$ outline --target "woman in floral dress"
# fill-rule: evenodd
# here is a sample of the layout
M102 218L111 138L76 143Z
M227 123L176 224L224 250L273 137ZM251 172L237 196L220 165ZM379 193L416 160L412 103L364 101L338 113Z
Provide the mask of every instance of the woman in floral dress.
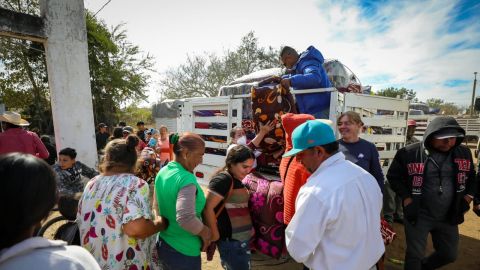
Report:
M124 139L116 139L108 143L105 149L105 158L101 166L102 174L92 179L86 186L78 207L77 220L79 226L82 246L92 253L102 269L151 269L158 268L157 264L153 263L154 245L154 237L151 236L166 228L167 220L152 215L148 184L143 180L133 175L133 170L137 160L135 147L138 143L138 137L131 135Z

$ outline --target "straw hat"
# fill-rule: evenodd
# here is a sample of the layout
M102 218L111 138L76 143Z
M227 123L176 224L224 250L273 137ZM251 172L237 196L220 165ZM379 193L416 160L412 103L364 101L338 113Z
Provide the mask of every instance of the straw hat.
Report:
M27 121L21 118L21 116L19 113L8 111L7 111L0 115L0 121L7 122L15 125L22 126L27 126L31 124Z

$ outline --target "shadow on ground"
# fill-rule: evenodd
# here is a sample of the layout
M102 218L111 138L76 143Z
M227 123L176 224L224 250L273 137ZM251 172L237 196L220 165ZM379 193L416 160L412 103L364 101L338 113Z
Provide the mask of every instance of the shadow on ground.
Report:
M441 268L447 270L480 269L480 218L475 215L471 210L465 216L465 222L459 226L460 235L459 250L459 255L456 262ZM403 269L403 265L392 263L391 259L396 260L404 261L405 245L405 237L403 225L395 224L394 228L397 233L397 239L387 248L386 270L392 270ZM430 254L433 250L433 245L429 236L427 250L426 254Z

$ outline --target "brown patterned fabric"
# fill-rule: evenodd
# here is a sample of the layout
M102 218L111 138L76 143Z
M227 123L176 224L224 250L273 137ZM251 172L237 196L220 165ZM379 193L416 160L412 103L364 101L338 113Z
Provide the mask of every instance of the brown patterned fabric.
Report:
M265 124L269 121L276 121L277 123L276 127L262 140L259 147L266 156L272 155L275 152L284 150L285 146L285 133L283 128L281 125L281 116L286 113L291 112L296 112L295 106L292 95L289 91L278 84L272 84L261 87L252 87L252 91L251 95L252 99L252 114L256 132L259 132L260 123ZM273 161L277 166L280 162L281 155ZM271 164L272 162L271 158L267 158Z
M242 128L246 131L254 130L254 124L253 120L245 119L243 119L241 123Z

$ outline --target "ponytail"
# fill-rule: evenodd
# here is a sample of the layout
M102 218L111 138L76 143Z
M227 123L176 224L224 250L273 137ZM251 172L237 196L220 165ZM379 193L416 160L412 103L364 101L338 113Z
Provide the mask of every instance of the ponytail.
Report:
M135 135L128 135L128 138L127 136L126 141L127 151L132 152L136 152L136 146L137 146L139 142L139 138Z
M101 165L101 172L109 171L113 169L121 170L127 172L132 172L136 164L137 160L137 156L136 147L139 142L139 138L135 135L131 134L125 139L115 139L109 142L105 148L105 157Z

